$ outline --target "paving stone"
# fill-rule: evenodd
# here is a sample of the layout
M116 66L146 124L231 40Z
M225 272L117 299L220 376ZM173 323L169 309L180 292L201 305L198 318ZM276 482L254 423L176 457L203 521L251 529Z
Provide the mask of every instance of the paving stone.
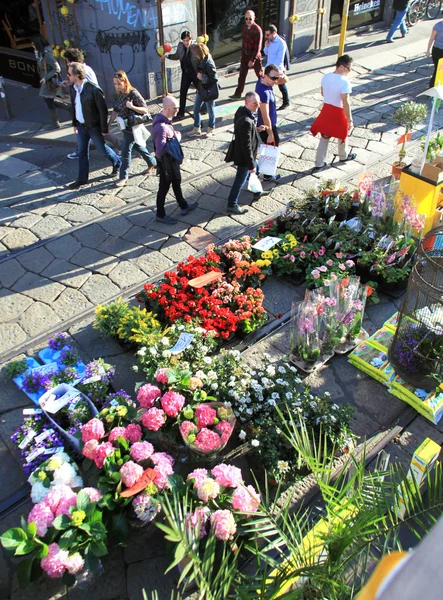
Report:
M191 227L188 233L184 236L184 240L191 246L196 250L200 250L206 248L207 245L217 242L217 238L200 227Z
M112 258L108 255L91 248L81 248L70 260L71 263L77 265L90 269L91 271L100 273L105 275L112 270L117 262L117 258Z
M129 260L134 259L143 252L144 247L133 243L121 237L108 236L108 237L98 248L99 251L104 252L113 256L117 256L120 260L122 259ZM152 232L154 236L156 232Z
M121 346L113 339L107 336L103 336L98 330L94 328L90 318L77 322L69 328L68 333L75 340L76 344L81 350L81 355L86 362L101 357L114 365L115 357L123 352Z
M437 426L432 423L421 415L418 415L413 422L408 425L407 430L403 432L397 440L397 444L405 450L411 457L420 444L427 438L429 438L438 444L441 445L443 441L443 432L438 430Z
M59 283L52 281L37 274L28 272L23 275L15 284L12 289L17 292L24 294L35 300L49 304L54 301L65 288Z
M101 199L102 195L97 193L84 193L80 190L72 193L72 195L67 199L72 203L84 205L91 206L97 201Z
M264 216L270 216L279 211L283 209L286 203L289 199L284 202L279 201L275 198L273 192L272 196L266 196L253 203L254 210L264 214L260 218Z
M126 581L125 566L122 556L123 553L121 548L117 546L110 546L109 550L109 554L101 559L103 564L103 573L101 576L93 577L90 584L86 590L79 586L68 589L67 600L83 600L90 598L96 600L126 600Z
M268 313L275 316L289 312L291 310L293 302L299 302L303 299L305 292L304 288L297 288L294 286L283 280L272 277L266 279L262 287L265 298L263 304Z
M147 246L153 249L160 249L161 247L168 238L166 234L156 232L152 232L149 228L134 226L122 237L138 245Z
M120 261L118 265L109 273L108 277L122 289L129 287L134 284L145 280L146 276L144 272L135 266L132 262L124 261Z
M4 289L0 291L0 313L2 321L10 321L20 316L32 303L31 299L23 295L10 292L9 290Z
M124 559L125 563L130 564L151 558L166 555L166 544L164 536L155 526L151 527L150 526L139 529L134 529L130 535L130 542L124 550Z
M102 213L94 207L85 205L75 206L65 216L66 220L72 223L86 223L92 219L101 216Z
M15 259L11 259L5 262L0 263L0 285L3 287L10 288L25 272L18 261Z
M97 209L102 212L107 212L116 208L121 207L127 204L120 198L114 195L107 194L91 202L91 206L95 207Z
M135 260L135 264L148 276L152 276L165 270L170 267L171 267L172 263L165 255L157 251L146 251L140 256Z
M212 195L216 195L218 189L221 184L226 185L231 185L235 175L234 171L231 169L230 175L223 179L218 182L214 180L210 175L202 177L197 180L192 182L192 185L200 192L206 194Z
M77 206L76 204L72 203L57 203L57 204L47 207L49 208L45 211L45 215L54 215L63 217L75 207Z
M248 212L242 215L232 214L231 218L239 223L244 226L253 225L261 221L264 217L263 213L260 212L255 209L255 203L247 208Z
M200 225L204 227L211 218L214 213L222 214L226 214L227 203L227 199L207 194L202 194L198 200L199 208L185 216L194 220L190 222L194 225ZM181 218L178 207L174 212L174 218ZM196 216L192 214L196 212Z
M177 224L169 225L160 222L154 221L149 225L150 229L169 235L182 238L188 230L189 226L182 222L178 222ZM175 209L176 205L174 201L173 210L171 210L171 203L167 203L166 208L166 212L169 216Z
M49 251L43 247L39 247L22 254L18 256L18 260L24 268L35 273L41 273L54 259L53 255Z
M300 158L305 148L302 146L296 143L291 143L285 144L281 146L281 154L282 156L291 157L296 159Z
M194 248L187 243L183 241L179 241L175 238L171 238L162 246L161 253L163 254L173 262L176 263L187 259L191 255L195 254Z
M377 132L374 132L365 128L359 127L354 127L352 131L352 136L354 137L358 137L370 140L377 141L377 142L380 140L381 134Z
M42 275L55 280L71 287L77 288L81 287L89 277L92 272L72 264L66 261L58 259L55 259L48 268L43 271Z
M74 235L69 234L64 236L59 239L49 242L45 244L45 248L56 258L62 259L68 261L75 253L79 251L82 246L73 236Z
M306 377L304 379L303 383L312 388L313 393L322 394L327 391L331 396L330 398L332 402L343 404L347 403L347 395L340 384L336 379L333 372L329 367L329 363L327 363ZM335 357L329 360L339 360L341 357Z
M105 303L110 298L119 292L119 287L113 284L105 275L93 274L79 290L95 305L101 303Z
M140 227L144 227L155 218L154 213L150 210L149 210L144 206L136 207L130 211L125 213L125 217L134 225L136 225Z
M109 234L115 236L122 236L129 231L132 225L126 218L120 215L110 216L109 220L100 222L101 228Z
M60 295L55 302L51 305L62 321L66 320L83 313L87 310L93 308L93 304L87 300L87 298L79 291L75 289L67 287Z
M61 321L56 312L46 304L39 302L34 302L20 317L18 322L22 328L29 336L33 336L44 331L54 326Z
M42 217L38 215L32 214L24 214L24 215L16 219L11 223L11 227L28 229L37 223Z
M352 133L348 140L351 148L360 148L364 149L366 148L369 141L365 138L361 138L352 136Z
M15 250L21 248L26 247L38 241L38 238L31 232L27 229L18 229L13 231L6 236L2 240L2 244L10 250Z
M94 223L74 232L73 235L80 243L82 246L86 246L92 248L97 248L107 238L107 234L99 225Z
M15 348L19 344L25 341L27 337L26 334L18 323L0 323L0 350L3 352L10 349Z
M70 224L63 218L58 216L48 215L42 219L32 227L29 229L36 235L40 238L43 239L53 236L65 230L70 228Z
M371 305L366 307L366 315L374 324L378 328L382 327L385 321L392 317L397 310L395 306L391 302L385 303L380 303L375 305Z
M128 200L131 199L140 199L149 195L150 191L141 189L132 185L126 185L125 187L120 189L118 193L120 198Z
M208 231L220 240L223 239L233 237L239 229L239 225L232 219L228 216L220 216L212 219L208 224L206 228Z
M163 599L170 598L172 592L176 587L178 580L178 571L173 569L167 576L163 575L171 562L165 557L157 557L129 565L127 572L127 592L129 600L142 600L142 589L144 589L149 597L154 590L158 590L158 597Z

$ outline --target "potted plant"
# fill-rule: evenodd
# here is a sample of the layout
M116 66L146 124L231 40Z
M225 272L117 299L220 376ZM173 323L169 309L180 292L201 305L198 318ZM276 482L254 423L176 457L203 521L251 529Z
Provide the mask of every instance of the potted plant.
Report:
M404 161L406 154L405 146L406 144L408 134L421 122L427 117L427 110L426 105L410 101L405 103L399 108L395 112L392 117L393 122L398 126L404 127L405 131L403 137L402 146L399 152L399 160L393 163L392 168L392 174L395 179L399 179L401 172L406 165Z

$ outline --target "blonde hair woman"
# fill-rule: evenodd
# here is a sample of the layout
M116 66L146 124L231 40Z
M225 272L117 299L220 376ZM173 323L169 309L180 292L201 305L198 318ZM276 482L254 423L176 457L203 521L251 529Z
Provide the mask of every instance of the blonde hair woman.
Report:
M198 61L197 72L198 85L194 105L194 128L190 135L196 137L201 135L201 109L203 104L206 104L208 113L208 123L207 136L213 135L215 131L215 124L214 101L219 97L218 77L215 64L207 46L203 43L198 43L191 46L191 51Z
M155 157L149 153L146 147L135 142L132 127L138 124L145 122L149 117L149 111L143 98L139 92L131 85L126 73L123 71L117 71L114 75L114 85L116 92L116 96L114 104L114 108L109 119L109 127L118 115L123 121L123 139L121 153L121 163L119 176L119 180L116 185L121 188L128 182L129 166L131 161L132 149L134 147L142 157L148 165L147 175L157 164Z

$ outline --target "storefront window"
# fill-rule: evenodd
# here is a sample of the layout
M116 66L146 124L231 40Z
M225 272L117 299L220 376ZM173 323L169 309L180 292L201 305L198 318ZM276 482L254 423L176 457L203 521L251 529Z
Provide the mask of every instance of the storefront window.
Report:
M362 25L369 24L378 21L382 18L384 0L351 0L349 7L348 29L352 29ZM336 34L340 32L344 0L332 0L330 14L330 34Z

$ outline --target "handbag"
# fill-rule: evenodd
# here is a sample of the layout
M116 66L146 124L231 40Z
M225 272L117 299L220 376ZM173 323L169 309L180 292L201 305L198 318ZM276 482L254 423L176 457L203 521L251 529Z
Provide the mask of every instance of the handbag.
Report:
M234 134L227 150L225 158L225 162L232 162L234 161L235 151L235 137Z
M250 173L248 184L248 190L255 194L262 193L263 193L263 188L261 183L256 172L252 172L254 173Z
M184 161L184 156L182 148L176 136L167 139L166 147L165 150L167 154L180 164Z
M212 101L218 99L219 95L219 90L220 90L219 86L218 81L214 81L208 88L200 84L198 92L203 102Z
M150 133L147 129L143 124L139 124L132 127L132 132L134 139L135 143L136 143L141 146L145 146L147 141L150 137Z
M47 80L45 80L45 82L50 92L55 92L61 87L61 83L58 78L57 74L54 74L52 77ZM44 58L44 62L45 74L47 74L48 70L46 60L46 58Z
M259 154L258 167L261 174L265 175L274 176L277 170L278 162L280 151L278 147L274 145L265 144L261 144Z

